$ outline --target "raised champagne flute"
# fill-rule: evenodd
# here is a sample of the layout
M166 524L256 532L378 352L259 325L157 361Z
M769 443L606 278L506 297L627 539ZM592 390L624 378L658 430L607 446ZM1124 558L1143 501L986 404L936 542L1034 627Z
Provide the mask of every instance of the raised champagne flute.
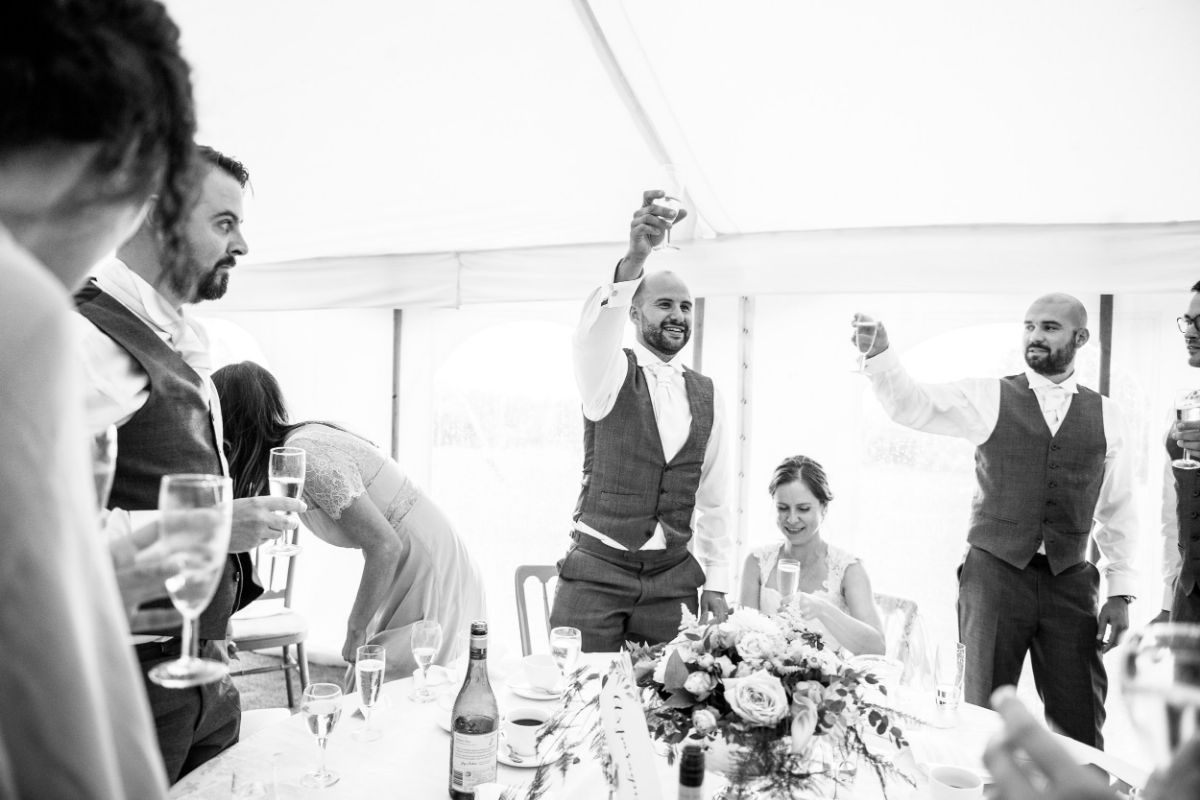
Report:
M581 652L581 631L574 627L562 626L551 629L549 641L551 653L564 679L573 671L579 659Z
M869 353L874 345L878 330L878 321L869 315L861 314L856 314L852 323L855 330L853 337L853 342L859 354L856 360L856 365L853 372L865 374L866 370L866 361Z
M380 739L381 732L371 724L372 713L378 702L385 674L386 652L384 645L364 645L357 648L356 653L355 672L361 710L364 716L365 724L363 728L353 734L353 738L362 741L374 741Z
M304 688L301 703L301 712L304 716L310 732L317 740L320 753L319 769L302 775L300 784L308 788L324 788L336 784L340 779L339 774L328 769L326 765L326 750L328 738L336 726L341 716L343 701L343 693L341 688L335 684L327 683L314 683Z
M269 492L271 496L298 499L302 496L306 471L305 451L301 448L287 447L277 447L270 450L268 470ZM275 557L292 557L299 553L303 548L294 541L295 527L283 533L274 543L263 547L263 553ZM298 525L299 521L298 515L292 512L281 512Z
M671 231L675 221L683 207L682 200L685 188L684 173L682 167L674 164L663 164L662 169L662 183L660 187L664 192L666 196L652 200L652 205L667 212L665 218L670 224L661 243L652 249L656 251L679 251L679 247L671 243Z
M431 701L435 699L435 695L428 687L428 670L441 646L443 633L441 624L434 620L421 620L414 624L411 635L411 644L414 657L420 669L421 677L419 686L410 694L409 699L413 701L422 703Z
M1182 394L1177 397L1175 404L1177 421L1200 421L1200 390L1193 390ZM1185 449L1181 458L1172 460L1172 467L1183 469L1200 469L1200 461L1196 460L1192 452Z
M159 540L180 570L164 582L172 602L182 616L182 652L179 658L159 664L148 673L152 681L167 688L186 688L216 681L227 675L227 666L221 662L198 657L195 622L210 602L223 574L230 540L232 517L232 483L229 478L213 475L182 474L163 476L159 496Z

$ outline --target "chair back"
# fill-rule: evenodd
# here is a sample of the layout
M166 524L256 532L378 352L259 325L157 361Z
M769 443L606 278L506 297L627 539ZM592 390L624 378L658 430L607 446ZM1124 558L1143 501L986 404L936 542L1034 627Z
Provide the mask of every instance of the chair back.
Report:
M905 666L900 680L902 684L931 689L931 667L923 627L921 623L916 602L910 599L882 593L875 593L875 600L883 621L887 656L901 662Z
M514 580L518 622L523 656L532 653L531 632L527 603L526 584L530 578L537 578L540 587L543 613L541 629L545 632L548 642L551 601L550 583L557 580L557 567L553 565L520 565L515 569Z

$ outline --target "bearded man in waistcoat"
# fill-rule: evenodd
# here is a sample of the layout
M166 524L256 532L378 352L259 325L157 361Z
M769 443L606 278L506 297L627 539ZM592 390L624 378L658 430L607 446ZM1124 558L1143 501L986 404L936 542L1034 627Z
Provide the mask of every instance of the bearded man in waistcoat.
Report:
M1185 448L1191 460L1200 460L1200 421L1176 421L1168 434L1166 444L1168 474L1164 476L1164 491L1162 513L1164 595L1161 614L1153 621L1200 622L1200 470L1175 465L1171 462L1183 460ZM1192 285L1190 302L1183 315L1177 318L1177 325L1182 334L1190 368L1200 366L1200 283Z
M974 496L964 559L958 569L958 634L966 646L966 701L985 706L996 687L1017 684L1028 652L1047 718L1067 736L1101 749L1107 679L1101 657L1128 626L1128 607L1137 578L1133 565L1137 522L1132 493L1132 455L1119 409L1111 400L1076 382L1075 353L1089 339L1086 310L1075 297L1054 293L1037 299L1025 314L1023 348L1027 370L1004 378L967 379L943 384L917 384L902 367L881 323L865 367L877 397L893 421L917 430L964 438L975 445L977 490ZM1100 605L1100 573L1089 557L1091 539L1105 557L1106 601Z
M573 342L574 361L584 417L584 458L581 489L573 519L572 544L558 565L559 579L550 624L580 628L584 651L616 651L627 641L655 643L671 640L678 633L682 607L723 619L729 611L724 596L729 590L732 543L728 502L729 450L724 443L722 406L712 380L678 363L677 356L690 339L694 302L683 280L668 271L646 275L643 266L654 246L662 243L674 213L652 202L665 194L653 189L644 193L642 206L633 214L628 252L615 269L614 282L597 288L587 299ZM633 323L636 342L629 348L621 347L626 318Z
M241 233L243 189L249 176L241 163L212 149L200 147L201 171L197 193L182 232L182 260L168 261L164 256L164 241L153 210L136 234L117 251L118 259L103 264L76 296L76 326L83 356L88 424L93 433L117 424L117 457L109 507L129 514L136 529L154 518L161 476L173 473L227 474L219 405L210 377L212 367L205 331L185 310L184 303L220 298L226 290L229 271L249 249ZM231 678L187 689L166 689L145 677L155 665L178 656L182 647L177 627L137 632L132 641L142 672L168 777L172 783L237 741L240 725L240 700ZM253 579L249 551L295 524L276 511L305 511L300 500L264 497L234 500L230 551L220 584L197 624L201 657L228 661L225 640L230 615L263 592Z

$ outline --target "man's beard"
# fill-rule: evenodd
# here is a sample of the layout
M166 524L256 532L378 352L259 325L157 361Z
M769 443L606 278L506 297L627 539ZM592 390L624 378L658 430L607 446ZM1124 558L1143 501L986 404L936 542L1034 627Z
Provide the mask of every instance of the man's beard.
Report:
M195 294L197 301L202 300L210 301L219 299L227 292L229 273L219 268L223 266L233 266L220 261L217 266L203 276L198 283Z
M690 327L683 325L673 326L683 328L683 333L681 341L676 341L667 337L660 326L643 325L642 331L646 344L651 348L660 352L674 355L683 349L690 339Z
M1030 348L1026 347L1024 356L1027 364L1033 371L1041 375L1049 376L1061 374L1067 370L1074 358L1077 348L1073 338L1061 350L1053 350L1045 348L1034 353L1030 353ZM1036 363L1031 357L1040 357Z

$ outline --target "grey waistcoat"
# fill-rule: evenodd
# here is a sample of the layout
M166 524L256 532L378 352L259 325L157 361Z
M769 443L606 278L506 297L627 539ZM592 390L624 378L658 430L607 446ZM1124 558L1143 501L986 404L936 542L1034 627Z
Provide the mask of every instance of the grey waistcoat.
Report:
M612 411L600 421L584 420L584 460L581 491L573 517L636 552L653 534L657 523L662 525L668 549L685 546L693 534L691 523L704 455L713 424L713 382L708 378L685 367L684 378L692 419L690 432L682 448L668 463L665 459L647 383L632 351L626 350L628 370Z

